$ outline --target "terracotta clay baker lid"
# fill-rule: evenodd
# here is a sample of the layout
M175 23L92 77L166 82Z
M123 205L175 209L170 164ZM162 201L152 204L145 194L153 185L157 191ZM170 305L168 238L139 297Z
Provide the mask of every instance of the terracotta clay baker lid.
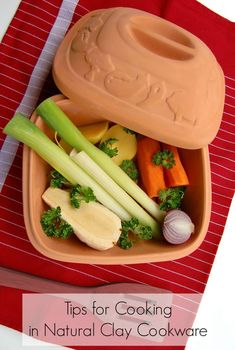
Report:
M53 74L55 82L64 95L82 106L86 107L94 115L107 119L163 142L189 149L197 149L209 144L215 137L220 125L224 102L225 86L223 73L213 54L203 42L193 35L180 27L154 15L139 10L127 8L111 8L91 12L80 19L68 33L62 42L56 54L53 66Z

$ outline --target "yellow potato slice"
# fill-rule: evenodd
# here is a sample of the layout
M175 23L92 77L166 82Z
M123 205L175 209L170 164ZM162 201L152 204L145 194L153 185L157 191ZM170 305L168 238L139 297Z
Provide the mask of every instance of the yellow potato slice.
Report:
M115 125L108 129L108 130L104 135L101 140L101 143L104 142L109 139L117 139L117 141L111 145L109 147L113 149L116 148L118 149L118 153L116 156L112 157L112 159L117 165L121 164L123 160L130 160L134 158L136 154L137 150L137 145L136 136L133 134L127 133L122 126L118 125Z
M79 129L86 138L93 144L94 144L98 143L106 132L107 132L109 124L108 122L98 122L100 123L96 123L88 125L80 126ZM59 140L57 133L55 133L55 138L56 142L65 152L69 154L73 148L69 145L62 139Z
M108 122L102 122L93 124L90 125L80 126L79 129L82 133L91 143L95 144L99 142L102 138L105 133L107 132L109 124Z

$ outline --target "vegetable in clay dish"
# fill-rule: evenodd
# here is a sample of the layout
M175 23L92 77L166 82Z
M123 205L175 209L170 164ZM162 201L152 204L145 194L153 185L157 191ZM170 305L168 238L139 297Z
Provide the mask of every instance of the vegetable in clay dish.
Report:
M170 165L166 167L173 170L177 163L181 163L176 149L166 151L158 141L136 134L131 130L119 125L113 125L106 131L96 144L92 144L66 116L51 99L42 102L37 111L49 125L53 127L61 138L59 146L54 143L40 130L23 116L18 113L8 124L3 131L22 141L33 149L55 169L50 172L50 186L42 195L44 202L52 208L44 212L41 219L41 224L45 234L56 239L67 239L74 233L80 240L92 248L99 250L109 249L117 244L124 249L130 249L137 241L148 240L161 241L165 237L164 233L166 224L162 222L167 211L176 208L180 208L184 193L181 187L167 188L165 183L162 158L166 164L167 160L163 155L171 152ZM124 144L117 139L117 153L122 153L120 167L114 160L110 152L100 146L106 140L110 140L110 136L120 137ZM131 164L132 171L128 174L127 167L123 170L123 164ZM69 144L69 148L74 147L70 153L68 147L61 149L64 141ZM127 145L126 140L131 143L131 151L125 152ZM127 183L132 185L131 191L127 191ZM148 189L147 195L139 185ZM153 192L152 199L149 193L150 187ZM116 169L120 176L117 183ZM156 163L156 155L161 161ZM92 130L93 126L89 125L88 129ZM139 175L141 183L137 183ZM133 172L138 175L133 177ZM176 153L178 158L174 159Z

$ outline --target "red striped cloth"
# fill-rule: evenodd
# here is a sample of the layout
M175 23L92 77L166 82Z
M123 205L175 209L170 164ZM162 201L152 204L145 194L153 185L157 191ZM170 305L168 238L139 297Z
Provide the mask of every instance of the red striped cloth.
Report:
M129 265L107 266L74 264L57 262L43 256L34 249L29 241L25 230L23 217L21 179L22 147L1 133L0 138L1 148L1 178L4 183L1 194L0 215L0 264L4 266L53 279L75 284L88 286L114 282L140 282L168 289L174 292L203 292L210 272L225 223L235 186L235 68L234 64L235 50L235 25L212 12L193 0L153 0L149 1L93 0L81 0L78 5L76 0L53 0L23 0L0 46L0 93L1 97L0 114L0 126L1 130L18 108L29 115L37 102L41 89L43 97L52 95L55 91L50 75L45 84L43 84L50 70L53 53L68 27L90 10L113 6L123 6L136 7L157 14L174 22L194 33L207 43L216 56L224 71L226 84L226 94L223 118L217 137L209 147L211 164L212 182L212 212L210 224L205 240L199 248L189 256L175 261Z

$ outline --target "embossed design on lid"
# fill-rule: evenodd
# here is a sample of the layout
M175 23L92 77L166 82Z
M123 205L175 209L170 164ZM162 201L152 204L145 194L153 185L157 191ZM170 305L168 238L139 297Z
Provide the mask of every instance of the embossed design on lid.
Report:
M91 111L95 110L101 116L128 127L155 139L181 147L190 149L203 147L212 141L218 130L221 120L224 98L224 80L222 71L211 51L204 43L187 31L169 22L158 17L142 11L128 8L110 8L112 9L94 11L81 18L68 33L59 48L54 61L53 70L54 78L57 85L66 96L80 104L88 104Z

